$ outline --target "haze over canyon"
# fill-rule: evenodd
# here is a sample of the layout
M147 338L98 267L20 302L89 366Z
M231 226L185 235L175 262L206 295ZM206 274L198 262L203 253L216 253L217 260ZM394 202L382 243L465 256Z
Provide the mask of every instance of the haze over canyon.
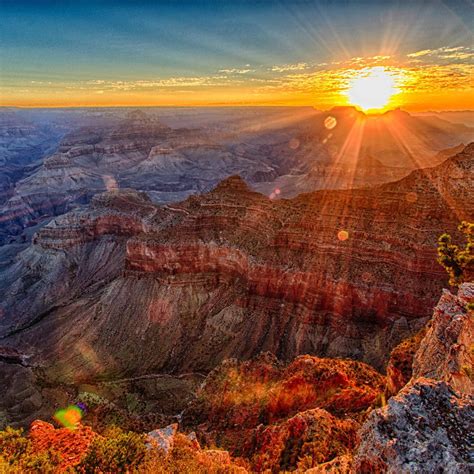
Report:
M28 440L33 450L62 449L54 440L66 436L69 459L60 466L80 468L112 423L159 441L160 463L177 463L175 449L187 449L186 465L195 472L284 472L428 472L443 472L468 472L472 465L463 436L472 424L472 300L472 255L464 267L464 285L447 293L448 276L437 260L437 239L446 232L458 243L464 238L460 222L474 222L474 133L472 112L412 114L399 109L368 115L353 107L336 107L323 112L310 107L167 109L163 108L1 109L0 202L0 346L1 425L31 428ZM81 407L84 424L72 431L44 423L63 407L73 404ZM434 442L441 443L439 459L429 453ZM413 412L431 427L414 421Z

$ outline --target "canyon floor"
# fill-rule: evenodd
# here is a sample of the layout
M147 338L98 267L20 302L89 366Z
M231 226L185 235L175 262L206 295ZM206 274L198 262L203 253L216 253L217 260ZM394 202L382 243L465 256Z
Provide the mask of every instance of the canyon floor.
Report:
M464 236L458 228L460 221L474 222L474 146L471 126L431 116L413 116L399 110L369 117L349 107L321 112L306 108L264 110L198 112L152 111L52 111L39 124L34 113L2 112L3 167L0 171L0 426L7 429L0 435L0 468L19 472L41 470L88 472L391 472L471 472L474 465L469 453L469 435L473 427L473 285L468 277L459 288L449 287L447 273L437 261L436 246L445 231L460 245ZM63 415L79 411L81 423L73 428L60 426ZM358 149L346 139L355 128L361 132ZM404 146L392 137L394 128L404 135Z

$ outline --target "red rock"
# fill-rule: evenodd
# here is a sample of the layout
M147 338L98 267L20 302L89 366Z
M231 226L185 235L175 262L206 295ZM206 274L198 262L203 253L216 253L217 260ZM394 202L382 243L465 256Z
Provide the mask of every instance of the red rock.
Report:
M86 454L91 443L96 435L90 427L80 425L74 429L64 428L56 428L47 422L36 420L31 425L29 434L34 450L39 453L51 449L60 454L62 461L59 467L59 472L64 472L80 463L83 458Z
M426 329L424 328L413 336L403 341L392 350L386 370L387 378L387 394L391 396L397 393L408 383L412 376L412 367L415 354L419 350L420 343L426 333Z
M331 460L333 456L349 454L355 446L355 433L359 426L358 420L364 419L368 408L376 402L384 387L384 378L366 365L355 361L321 359L303 355L285 367L269 354L263 354L254 360L240 363L228 360L209 374L196 399L184 414L184 423L197 428L202 438L209 444L217 443L233 455L250 459L254 469L259 472L265 469L280 470L299 468L306 469Z
M154 372L208 372L226 357L249 358L266 349L287 361L306 353L330 357L347 357L362 360L382 370L394 346L420 329L425 323L447 277L436 261L436 240L443 231L454 233L461 218L469 219L473 208L472 179L474 145L467 146L464 151L435 168L414 172L400 181L371 189L322 191L276 202L249 190L239 177L229 178L210 193L160 208L130 191L113 192L96 199L90 208L65 215L39 231L34 245L8 271L2 283L5 297L2 303L9 326L0 328L4 334L16 326L9 345L34 347L38 359L56 365L51 371L63 381L90 379L106 373L139 375ZM346 230L350 238L341 242L337 237L339 230ZM405 200L407 193L416 193L417 200ZM143 359L143 346L149 349Z
M474 321L472 312L467 309L468 303L474 302L474 283L465 283L460 286L457 296L445 290L434 310L433 317L428 326L425 337L421 341L420 346L414 358L413 365L413 379L423 377L447 382L452 388L458 392L473 396L474 392L473 370L474 366Z

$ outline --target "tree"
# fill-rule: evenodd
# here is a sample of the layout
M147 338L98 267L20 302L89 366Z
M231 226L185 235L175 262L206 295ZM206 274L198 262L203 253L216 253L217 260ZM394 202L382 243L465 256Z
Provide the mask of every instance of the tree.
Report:
M445 269L449 276L449 284L453 286L457 286L464 282L472 281L474 274L474 223L470 223L463 221L458 227L459 231L464 234L467 242L464 247L452 243L452 239L450 235L445 233L439 237L437 250L438 256L438 261Z

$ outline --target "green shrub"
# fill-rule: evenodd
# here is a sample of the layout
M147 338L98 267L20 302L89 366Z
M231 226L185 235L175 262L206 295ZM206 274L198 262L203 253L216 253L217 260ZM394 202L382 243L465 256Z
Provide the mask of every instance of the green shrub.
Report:
M87 454L81 463L77 468L78 472L89 473L118 473L131 471L136 468L141 464L145 457L147 450L145 443L145 435L132 432L125 432L119 428L113 427L104 432L104 436L95 438L91 445Z
M464 282L472 280L474 268L474 223L470 223L463 221L458 228L465 236L467 242L464 247L452 243L452 239L450 235L446 233L440 236L438 240L438 261L445 269L449 276L449 284L453 286L457 286Z

